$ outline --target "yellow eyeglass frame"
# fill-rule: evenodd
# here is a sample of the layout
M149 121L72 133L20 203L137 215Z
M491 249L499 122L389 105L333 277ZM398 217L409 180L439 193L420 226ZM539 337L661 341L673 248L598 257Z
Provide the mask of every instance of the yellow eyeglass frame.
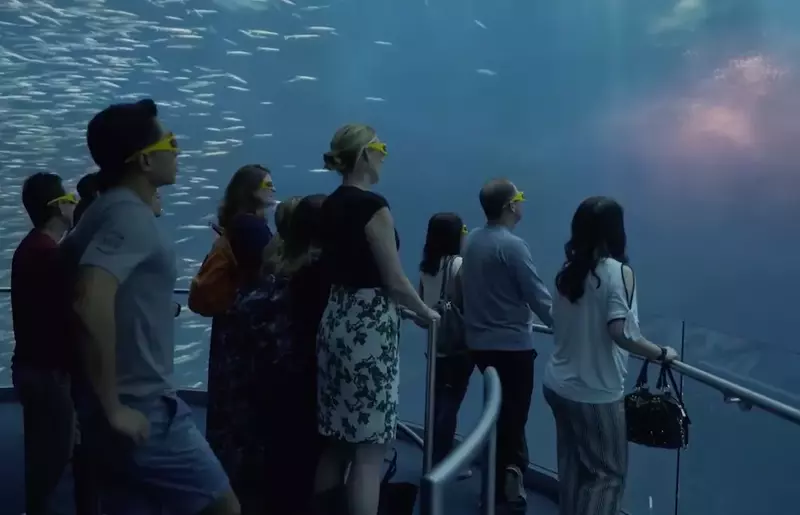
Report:
M386 143L377 141L375 142L371 142L366 145L366 148L376 151L380 153L385 156L389 155L388 154L388 148Z
M67 193L67 194L57 197L47 202L46 206L51 206L56 205L61 203L74 204L78 204L78 197L76 193Z
M135 161L139 156L161 151L179 152L179 150L175 134L170 132L158 141L136 152L125 160L125 164Z

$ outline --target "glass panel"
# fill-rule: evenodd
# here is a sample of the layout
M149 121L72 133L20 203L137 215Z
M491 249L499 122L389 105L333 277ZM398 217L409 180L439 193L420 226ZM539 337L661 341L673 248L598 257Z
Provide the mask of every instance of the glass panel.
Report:
M757 513L779 513L796 504L796 480L800 475L800 428L757 409L747 412L724 402L721 394L687 378L684 384L685 399L692 422L689 448L682 453L680 467L680 496L679 515L751 515ZM800 406L800 396L793 392L800 392L800 358L796 351L760 342L745 340L697 326L686 328L684 360L688 363L793 406Z
M427 331L418 327L410 321L405 321L401 329L400 348L400 366L399 415L401 420L421 425L424 424L427 360L426 356L427 348ZM477 404L479 410L482 405L482 401Z
M208 357L210 329L210 320L199 316L189 310L185 307L186 295L178 295L175 300L185 305L181 314L176 320L175 379L177 386L183 388L198 388L205 389ZM11 386L10 364L14 343L10 304L10 298L8 293L0 290L0 387Z
M0 291L0 387L11 386L10 365L14 342L10 303L10 297L7 291Z
M187 300L186 295L176 295L176 301L184 305L180 315L176 320L175 337L175 382L179 388L200 389L205 390L206 388L210 336L211 332L211 319L202 317L190 311L186 305Z
M629 513L636 514L663 515L674 515L678 459L678 452L651 448L630 444L628 479L624 506ZM681 344L682 322L678 320L655 317L646 317L642 322L642 333L652 341L660 345L670 346L680 350ZM626 392L632 390L643 361L631 358L629 362ZM651 366L650 377L651 384L654 384L656 378Z

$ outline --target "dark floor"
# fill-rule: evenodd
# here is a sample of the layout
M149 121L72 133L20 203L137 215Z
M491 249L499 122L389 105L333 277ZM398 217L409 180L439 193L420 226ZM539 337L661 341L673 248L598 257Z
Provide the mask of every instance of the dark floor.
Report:
M17 515L23 513L22 434L21 412L17 404L7 403L0 403L0 466L0 482L3 486L0 490L0 515ZM449 514L465 515L479 512L478 503L480 495L480 473L476 470L472 478L451 485L447 490L445 505ZM396 447L399 453L397 474L394 481L418 483L423 452L415 444L398 440ZM557 513L557 506L549 500L530 491L527 499L529 503L528 513L535 513L539 515L549 515ZM59 496L65 500L59 503L59 509L53 515L73 515L73 509L69 499L71 484L71 477L65 477L59 489ZM205 409L195 406L195 415L200 426L204 428L205 420Z

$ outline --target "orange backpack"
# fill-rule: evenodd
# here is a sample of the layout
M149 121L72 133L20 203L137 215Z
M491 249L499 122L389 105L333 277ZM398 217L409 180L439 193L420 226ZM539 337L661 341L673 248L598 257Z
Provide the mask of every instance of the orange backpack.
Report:
M220 235L214 243L211 250L204 260L197 274L191 282L188 299L188 306L190 310L202 316L213 317L224 314L232 307L238 287L237 266L236 260L228 240L224 235Z

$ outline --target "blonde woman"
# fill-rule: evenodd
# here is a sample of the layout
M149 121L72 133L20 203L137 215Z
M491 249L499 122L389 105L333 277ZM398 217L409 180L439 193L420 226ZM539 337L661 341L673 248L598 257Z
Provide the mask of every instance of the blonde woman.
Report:
M372 128L364 125L346 125L336 132L324 157L325 166L341 175L343 184L329 195L322 207L322 259L330 273L331 291L319 327L317 343L318 373L318 431L328 441L317 470L315 490L324 497L343 483L345 469L350 465L346 489L350 515L375 515L378 509L381 469L387 445L395 438L398 402L400 305L406 306L425 320L438 320L439 315L424 303L402 269L398 252L399 242L388 203L384 197L369 190L379 179L387 148Z

